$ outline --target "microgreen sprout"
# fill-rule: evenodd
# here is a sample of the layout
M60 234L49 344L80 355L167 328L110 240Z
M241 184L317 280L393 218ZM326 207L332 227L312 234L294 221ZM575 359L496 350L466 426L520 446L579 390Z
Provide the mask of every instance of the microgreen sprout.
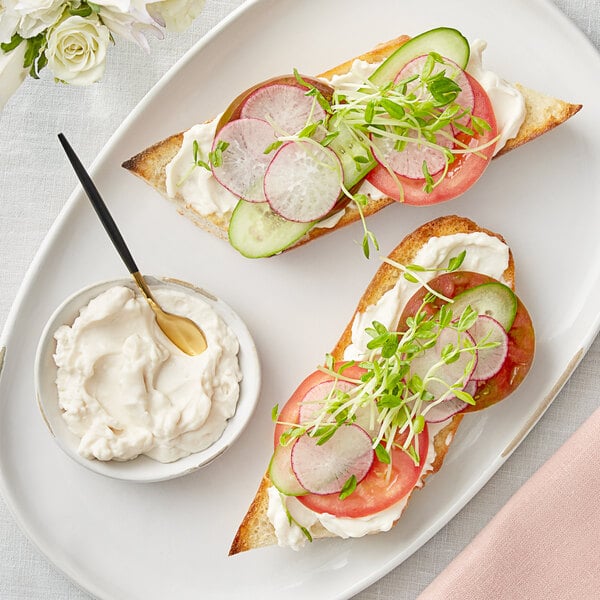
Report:
M192 145L192 155L193 161L190 168L177 183L178 187L182 185L190 176L196 168L200 167L210 172L211 170L211 165L218 168L222 163L222 154L230 144L222 140L217 143L214 150L209 152L206 160L203 158L198 140L194 139Z

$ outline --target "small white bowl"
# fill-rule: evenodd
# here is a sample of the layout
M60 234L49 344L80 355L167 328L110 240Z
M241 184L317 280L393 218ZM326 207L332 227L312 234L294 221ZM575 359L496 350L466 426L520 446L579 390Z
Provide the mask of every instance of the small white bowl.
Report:
M167 286L201 298L225 321L238 338L240 346L238 358L242 375L240 386L240 395L234 416L229 420L221 437L206 449L170 463L162 463L142 455L130 461L103 461L85 458L78 453L79 438L70 431L63 417L58 402L56 383L57 368L53 358L56 347L54 333L60 326L73 323L81 308L98 295L115 285L123 285L137 289L132 279L124 279L101 282L82 289L65 300L55 311L46 324L37 349L34 372L38 405L48 429L62 449L76 462L95 472L109 477L136 482L151 482L165 480L181 476L207 465L221 455L235 442L246 426L256 406L260 389L260 366L255 344L244 322L226 303L203 290L181 281L170 279L145 276L150 287Z

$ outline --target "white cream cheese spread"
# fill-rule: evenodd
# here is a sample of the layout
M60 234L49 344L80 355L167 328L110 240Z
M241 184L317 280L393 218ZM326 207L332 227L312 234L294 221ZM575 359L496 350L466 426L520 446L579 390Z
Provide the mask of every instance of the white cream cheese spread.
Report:
M482 55L487 46L487 42L477 39L471 45L470 56L466 71L478 81L486 92L493 106L498 128L499 136L495 149L495 154L501 150L509 139L513 138L517 135L526 115L525 99L518 89L491 71L483 68Z
M275 529L279 545L298 549L307 541L299 526L287 518L286 507L295 521L309 530L318 522L330 532L340 537L361 537L365 535L389 530L402 513L408 500L408 496L385 510L366 517L353 519L336 517L328 514L319 514L304 507L296 498L282 495L273 486L269 491L269 501L268 516ZM411 262L427 268L439 268L447 266L449 260L463 250L467 251L460 270L479 272L504 282L503 274L509 264L509 250L507 245L497 238L482 232L472 232L431 238L418 252ZM357 313L352 326L352 342L346 349L343 357L347 360L359 360L364 358L367 352L366 345L370 339L364 331L375 319L394 331L404 307L412 296L421 286L400 277L394 287L384 294L376 304L370 306L362 313ZM421 488L425 475L432 470L432 465L435 458L434 437L446 425L448 421L429 425L429 447L426 462L416 486ZM419 274L425 282L437 275L426 271ZM451 443L453 435L447 435L445 440L446 446Z
M71 325L62 326L55 332L58 400L68 427L80 440L78 452L87 459L112 460L129 460L143 454L161 462L171 462L208 447L218 439L236 410L241 374L238 362L239 343L235 335L207 303L186 293L167 288L153 289L156 299L166 310L189 317L201 325L208 342L208 350L197 356L188 356L173 345L159 328L148 303L127 286L114 286L90 301Z

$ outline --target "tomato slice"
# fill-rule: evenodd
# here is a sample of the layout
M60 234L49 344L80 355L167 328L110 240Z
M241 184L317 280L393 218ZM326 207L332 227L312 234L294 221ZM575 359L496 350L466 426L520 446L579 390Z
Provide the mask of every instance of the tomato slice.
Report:
M357 518L367 516L384 510L405 497L414 487L421 473L427 457L429 437L426 425L424 429L418 436L419 456L419 465L416 465L410 456L400 449L393 449L392 454L392 468L391 477L387 477L388 465L382 463L375 457L371 468L363 480L359 482L354 492L343 500L339 500L339 493L320 495L310 493L296 498L308 508L319 513L327 513L339 517ZM280 413L279 420L285 423L297 423L299 419L300 404L310 389L319 384L333 379L328 375L317 370L308 376L298 387ZM357 366L350 366L343 373L352 378L360 378L364 370ZM275 429L274 444L278 445L281 434L290 427L284 424L278 424Z
M430 193L424 191L425 180L398 176L404 192L404 203L411 205L429 205L452 199L462 194L477 181L489 164L494 152L495 144L491 145L477 153L457 154L455 161L451 164L443 181ZM467 136L461 132L456 138L471 148L483 145L494 139L498 135L496 120L491 101L483 88L472 76L465 72L473 91L474 100L473 115L483 119L490 125L490 130L485 132L481 135ZM401 195L396 182L390 175L384 166L379 164L365 177L369 182L387 196L397 201L402 201Z
M508 354L500 371L494 376L488 380L478 383L474 397L476 404L468 407L462 412L474 412L493 405L511 394L522 382L530 369L533 360L535 348L535 336L532 322L528 312L521 300L517 298L517 312L512 326L508 333ZM431 280L428 284L435 290L451 299L466 290L481 284L498 281L493 278L479 273L464 271L457 271L441 275ZM423 299L427 292L426 288L421 288L411 298L404 309L399 322L399 330L404 329L407 317L414 315L422 304ZM435 314L445 302L437 297L434 302L426 306L425 311L429 314Z

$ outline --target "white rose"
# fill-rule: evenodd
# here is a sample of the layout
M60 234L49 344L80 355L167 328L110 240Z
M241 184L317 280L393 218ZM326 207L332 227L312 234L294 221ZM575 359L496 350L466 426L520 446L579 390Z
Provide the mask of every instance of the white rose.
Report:
M71 16L50 30L46 52L48 66L56 78L70 84L77 85L87 85L97 81L104 75L106 51L110 38L109 29L103 25L96 16L85 18L78 16Z
M29 70L23 67L26 43L22 42L19 46L7 53L0 51L0 111L10 97L22 83Z
M20 17L18 32L22 37L27 38L34 37L52 25L61 17L64 10L64 4L63 0L19 0L14 4L13 9Z
M202 11L204 4L204 0L163 0L159 2L154 2L148 5L148 10L157 20L160 24L173 31L183 31L189 27Z

